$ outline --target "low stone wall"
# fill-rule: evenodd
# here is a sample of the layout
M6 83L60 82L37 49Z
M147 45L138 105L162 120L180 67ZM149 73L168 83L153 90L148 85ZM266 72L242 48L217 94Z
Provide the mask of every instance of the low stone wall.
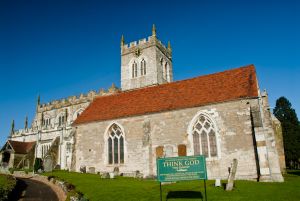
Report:
M12 175L15 177L26 178L34 180L39 181L51 187L52 189L57 195L59 199L59 201L64 201L66 200L68 191L67 190L64 185L64 182L57 180L54 179L48 180L48 177L46 176L35 174L31 172L27 173L23 171L14 171L14 173Z
M59 201L64 201L66 200L68 191L67 190L64 184L64 182L51 178L49 181L47 176L38 175L34 175L31 179L42 182L49 186L54 190L57 195L59 199Z

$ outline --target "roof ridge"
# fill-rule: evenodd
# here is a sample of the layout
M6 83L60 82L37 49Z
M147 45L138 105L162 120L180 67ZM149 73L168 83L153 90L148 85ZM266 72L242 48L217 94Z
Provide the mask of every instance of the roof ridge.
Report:
M216 73L196 77L184 80L153 86L132 90L120 92L119 93L100 97L97 97L75 121L73 125L95 121L101 121L111 119L159 112L164 111L169 111L178 109L189 108L214 103L219 103L231 100L235 100L243 98L252 98L258 96L258 88L255 68L253 64L249 65Z
M248 65L247 65L230 69L224 71L220 71L215 73L212 73L195 77L185 79L176 81L173 82L160 84L152 85L140 88L133 89L131 90L121 91L117 93L111 94L108 95L95 97L95 99L108 98L106 97L114 96L118 96L126 93L130 93L135 91L144 90L146 89L164 86L169 86L171 85L180 83L190 81L201 78L212 76L216 76L220 74L224 74L230 72L242 69L250 68L254 68L255 70L254 64L250 64Z

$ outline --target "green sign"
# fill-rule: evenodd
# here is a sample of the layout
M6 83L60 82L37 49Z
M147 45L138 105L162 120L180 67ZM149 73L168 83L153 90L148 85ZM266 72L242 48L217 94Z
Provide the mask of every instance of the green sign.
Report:
M207 180L207 176L206 165L205 156L201 155L197 156L187 156L179 157L161 158L157 159L157 175L158 181L163 182L177 181L184 180Z

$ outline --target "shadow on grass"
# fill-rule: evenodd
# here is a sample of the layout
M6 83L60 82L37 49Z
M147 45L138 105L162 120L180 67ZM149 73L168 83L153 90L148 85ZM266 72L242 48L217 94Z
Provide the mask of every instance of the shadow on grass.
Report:
M287 170L287 173L290 174L298 176L300 176L300 170Z
M14 189L9 196L8 200L11 201L17 201L22 198L22 194L23 190L25 190L27 187L27 185L23 180L17 179L17 183Z
M167 196L167 200L170 199L183 198L187 198L202 199L203 201L203 196L201 192L193 191L170 191Z

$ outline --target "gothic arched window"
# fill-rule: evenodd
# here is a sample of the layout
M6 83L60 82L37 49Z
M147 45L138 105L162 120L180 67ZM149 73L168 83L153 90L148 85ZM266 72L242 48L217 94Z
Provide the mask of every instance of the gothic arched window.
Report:
M109 128L108 133L108 163L111 164L123 164L124 162L124 137L123 133L121 129L118 125L114 124Z
M60 115L58 121L58 125L61 126L65 123L65 116L64 115Z
M132 78L138 77L137 76L137 63L134 61L132 65Z
M141 62L141 73L142 77L144 75L146 75L146 61L143 59Z
M192 137L193 141L194 155L204 155L209 158L210 157L216 157L217 155L217 151L216 132L216 128L214 124L211 119L210 119L205 115L201 114L197 119L194 124L192 128Z

